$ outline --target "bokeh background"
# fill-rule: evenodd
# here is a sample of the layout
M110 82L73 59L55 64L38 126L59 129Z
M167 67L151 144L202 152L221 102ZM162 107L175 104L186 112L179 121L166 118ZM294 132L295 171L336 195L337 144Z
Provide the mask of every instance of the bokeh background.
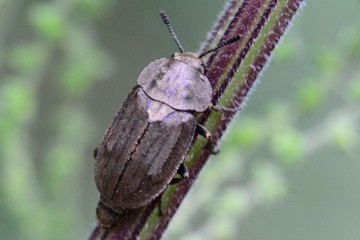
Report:
M0 239L86 239L95 225L95 208L99 195L94 184L92 151L99 143L104 131L121 103L135 83L140 72L151 60L170 55L177 50L159 16L159 9L165 9L185 49L189 51L197 50L215 20L225 1L214 0L150 1L129 1L65 0L41 1L1 0L0 5ZM360 239L360 163L359 159L360 85L360 0L339 1L335 0L321 1L309 0L282 41L245 108L232 125L221 145L221 153L210 160L168 228L165 239L290 239L294 240L311 239L344 240Z

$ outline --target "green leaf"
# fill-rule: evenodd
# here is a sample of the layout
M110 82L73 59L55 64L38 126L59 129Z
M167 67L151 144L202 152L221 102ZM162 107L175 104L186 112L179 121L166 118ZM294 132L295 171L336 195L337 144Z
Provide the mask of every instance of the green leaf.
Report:
M0 104L1 118L7 118L16 123L23 123L27 122L33 118L36 110L36 105L33 93L24 79L12 76L4 77L5 83L1 87L0 100Z
M52 42L58 42L64 38L68 30L68 26L66 20L66 16L61 12L61 8L51 3L46 3L42 2L44 3L40 3L32 5L29 11L29 20L31 24L38 33L43 37L48 40Z
M37 43L21 43L16 45L12 50L11 48L9 63L10 67L16 71L22 72L26 72L33 71L37 69L43 65L45 61L45 51L44 47Z
M331 73L337 72L342 65L342 59L340 55L339 57L339 52L329 47L322 47L315 55L314 53L315 63L318 69L324 72Z
M338 116L340 117L334 119L328 129L330 133L330 143L337 148L344 150L353 149L357 147L359 143L358 123L357 123L351 118L347 116Z
M352 99L357 102L360 103L360 75L359 75L356 80L352 81L349 87L349 95L350 99Z
M302 135L293 130L288 128L280 129L271 135L271 140L270 147L273 154L282 160L285 164L292 163L300 158L301 158L304 148L304 144L303 140Z
M316 79L311 79L307 81L302 83L299 90L297 94L297 101L299 106L306 111L311 111L317 108L320 104L321 103L324 96L322 87L321 86Z
M253 167L253 173L255 181L257 191L256 192L256 197L258 202L263 202L267 203L272 202L282 197L286 194L286 189L285 182L277 171L274 165L273 165L268 162L257 162Z
M234 125L230 127L228 137L224 140L224 144L228 147L233 147L237 148L248 149L253 147L258 144L260 140L261 140L264 133L263 127L261 123L253 118L245 117L244 116L241 120L237 121Z

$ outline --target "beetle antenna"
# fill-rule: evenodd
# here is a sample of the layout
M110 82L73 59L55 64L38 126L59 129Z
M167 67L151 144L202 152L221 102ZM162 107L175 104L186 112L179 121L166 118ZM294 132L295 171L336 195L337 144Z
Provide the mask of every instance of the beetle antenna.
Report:
M206 51L199 55L199 58L201 58L208 54L212 52L214 52L224 47L225 46L233 43L240 40L242 37L242 35L237 35L235 36L230 38L224 41L219 43L216 47L207 51Z
M167 27L172 37L175 41L181 53L185 52L184 51L184 50L174 31L170 23L170 21L166 14L162 9L160 12L160 15L164 23Z

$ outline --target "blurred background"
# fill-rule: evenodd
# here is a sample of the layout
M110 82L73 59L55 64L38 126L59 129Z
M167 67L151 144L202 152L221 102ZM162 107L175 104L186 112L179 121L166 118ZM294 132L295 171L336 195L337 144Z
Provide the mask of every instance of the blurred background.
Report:
M129 91L133 87L140 72L148 63L157 58L170 56L177 49L159 17L160 8L166 11L185 49L189 51L197 50L215 20L225 1L214 0L150 1L123 1L69 0L39 1L1 0L0 5L0 239L86 239L96 224L95 209L99 194L94 183L92 150L98 145L107 126ZM309 0L282 41L245 108L232 125L221 145L221 153L211 159L168 228L165 239L290 239L294 240L311 239L346 240L359 239L360 231L359 145L360 101L360 0L339 1L335 0L319 1Z

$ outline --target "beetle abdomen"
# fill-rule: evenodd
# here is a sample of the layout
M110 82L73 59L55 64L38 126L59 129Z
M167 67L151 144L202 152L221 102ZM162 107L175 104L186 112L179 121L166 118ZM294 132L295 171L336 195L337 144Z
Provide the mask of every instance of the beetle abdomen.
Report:
M150 123L134 152L129 160L121 180L119 181L118 190L115 194L113 200L115 204L124 208L138 208L148 203L165 189L175 174L180 164L184 159L192 140L195 129L195 119L191 114L183 112L176 112L166 119L167 120Z
M121 208L138 208L144 206L161 193L167 186L175 174L177 169L184 159L192 141L196 125L194 116L187 112L174 110L165 104L149 98L141 88L136 88L125 102L118 115L110 126L98 150L96 168L96 182L103 201L114 209Z

